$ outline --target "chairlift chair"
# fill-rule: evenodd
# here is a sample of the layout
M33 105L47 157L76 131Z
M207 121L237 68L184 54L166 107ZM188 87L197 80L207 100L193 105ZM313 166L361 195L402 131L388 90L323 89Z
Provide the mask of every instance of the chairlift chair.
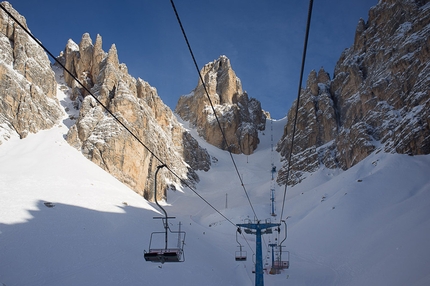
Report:
M235 254L235 260L238 261L245 261L247 260L247 256L246 251L242 251L242 246L238 246L240 247L240 251L236 251Z
M280 254L278 257L274 262L274 268L277 269L289 269L290 252L288 251L284 251L282 257ZM282 258L285 253L287 257L287 260L282 260Z
M144 257L146 261L154 262L158 263L173 262L184 262L185 260L183 248L184 243L185 239L185 231L172 231L168 227L169 233L177 234L178 240L178 245L175 247L171 247L166 244L164 248L159 246L158 248L153 246L155 240L155 244L162 239L152 239L155 238L160 238L161 236L166 234L166 232L152 232L150 240L149 250L148 252L144 251Z
M279 249L277 254L277 258L274 262L274 268L277 269L289 269L290 263L289 264L290 258L290 252L288 251L283 251L282 248L284 247L286 247L281 244L286 240L287 236L287 225L285 221L286 220L282 220L283 224L284 222L285 230L285 236L283 240L279 243L278 247ZM281 260L285 257L284 254L286 254L287 258L287 260ZM280 232L280 229L278 229L278 232Z
M236 234L236 240L239 245L238 246L240 250L235 252L235 260L238 261L246 261L247 259L247 255L246 251L242 250L242 248L243 246L239 243L238 238L238 233L241 234L241 230L242 229L238 228Z
M161 232L152 232L150 240L149 249L147 253L144 249L144 257L146 261L158 263L173 262L181 262L185 261L184 253L183 248L185 240L185 232L180 229L181 224L179 224L179 231L174 231L170 230L168 223L168 218L172 219L175 217L168 217L167 213L164 208L160 206L157 200L157 174L160 169L167 165L159 165L155 173L155 178L154 187L155 191L154 198L157 205L164 213L166 215L163 217L154 217L154 219L162 219L165 231ZM153 247L153 239L154 235L159 237L160 235L164 235L164 240L165 244L164 247ZM177 234L178 238L178 245L175 247L169 247L168 242L168 233ZM160 238L156 242L162 241Z

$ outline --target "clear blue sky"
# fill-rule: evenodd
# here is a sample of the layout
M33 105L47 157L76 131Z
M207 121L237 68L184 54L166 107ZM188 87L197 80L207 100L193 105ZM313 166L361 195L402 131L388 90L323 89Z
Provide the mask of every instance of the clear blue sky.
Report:
M229 57L233 68L249 95L261 101L263 109L270 112L273 118L280 119L286 115L297 95L300 68L309 0L176 0L175 4L195 55L199 68L223 55ZM133 77L140 77L158 89L158 94L167 105L174 109L180 95L187 94L197 86L198 77L169 0L124 0L120 1L90 0L59 1L55 0L10 0L11 5L25 17L31 31L54 55L58 55L64 48L69 38L79 44L83 33L89 32L94 43L97 33L103 37L103 49L107 52L112 44L116 44L120 62L125 63ZM319 70L322 66L332 76L335 65L342 51L352 45L357 24L360 18L367 21L369 8L377 4L377 0L315 0L314 5L303 85L311 69Z

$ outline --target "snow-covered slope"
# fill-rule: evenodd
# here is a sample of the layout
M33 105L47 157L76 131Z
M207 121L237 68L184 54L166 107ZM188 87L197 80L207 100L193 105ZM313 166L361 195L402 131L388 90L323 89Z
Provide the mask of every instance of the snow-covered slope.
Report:
M0 146L0 285L254 285L252 254L255 248L255 237L246 234L246 242L241 236L238 241L247 248L248 258L247 262L235 262L233 253L238 249L235 236L236 228L188 189L170 192L164 205L170 216L177 216L170 227L175 228L180 220L186 234L184 263L160 264L145 262L142 251L148 248L151 231L163 231L161 221L152 219L160 214L156 206L148 202L87 159L63 139L70 123L65 115L64 121L52 129L33 134L22 140L12 139ZM376 152L347 171L321 169L296 186L287 190L283 219L287 218L288 236L285 245L290 252L290 268L277 275L265 274L265 285L430 285L430 246L430 156L411 156ZM234 223L243 223L245 219L254 217L229 155L201 141L203 145L216 160L209 172L199 172L201 181L196 188L199 193ZM271 150L271 144L280 138L285 121L272 121L273 134L269 126L259 134L261 143L253 156L233 155L258 218L264 220L270 216L271 158L280 168L279 155ZM279 217L282 206L283 188L276 186L276 211ZM275 240L275 234L264 236L263 258L271 257L267 244ZM60 102L67 107L67 100L59 90ZM53 203L55 207L46 207L47 202Z

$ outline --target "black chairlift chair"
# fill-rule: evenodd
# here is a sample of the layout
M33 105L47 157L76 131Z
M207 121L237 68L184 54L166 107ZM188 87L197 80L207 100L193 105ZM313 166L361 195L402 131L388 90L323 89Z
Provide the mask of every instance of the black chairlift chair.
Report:
M243 251L242 248L243 246L239 243L238 238L238 233L241 234L241 230L242 229L238 228L236 234L236 240L239 245L240 250L235 252L235 260L238 261L246 261L247 259L247 255L246 251Z
M144 257L146 261L154 262L158 263L173 262L183 262L185 261L183 249L183 245L176 247L152 248L152 239L154 234L165 234L165 232L153 232L151 235L151 239L149 248L149 252L144 251ZM179 240L180 240L182 236L185 240L185 232L181 231L177 231ZM176 232L171 231L172 234Z
M290 252L288 251L284 251L282 255L279 255L278 253L278 257L274 262L274 268L277 269L289 269ZM282 260L282 257L286 258L284 257L287 256L287 260ZM282 247L281 245L280 247Z
M281 244L286 240L287 236L287 226L285 220L282 220L283 224L284 222L285 230L285 236L283 240L279 243L278 248L277 254L277 258L274 262L274 263L273 267L276 269L289 269L290 263L289 264L290 258L290 252L288 251L283 251L282 248L284 247L286 247ZM285 257L286 255L287 260L283 260ZM278 227L278 232L280 232L280 230Z
M160 169L167 165L159 165L155 173L155 188L154 186L155 191L154 198L157 205L164 213L166 217L154 217L154 219L162 219L165 231L161 232L155 232L151 233L149 248L148 252L144 251L144 257L146 261L158 263L173 262L185 262L183 247L185 240L185 232L180 230L180 223L179 226L179 231L171 231L168 224L168 218L172 219L175 217L168 217L166 212L163 207L160 206L157 200L157 174ZM175 247L168 247L168 235L169 233L173 234L177 234L178 240L178 245ZM165 244L164 247L153 247L153 237L159 237L161 236L164 235ZM161 240L159 239L154 241L157 242Z

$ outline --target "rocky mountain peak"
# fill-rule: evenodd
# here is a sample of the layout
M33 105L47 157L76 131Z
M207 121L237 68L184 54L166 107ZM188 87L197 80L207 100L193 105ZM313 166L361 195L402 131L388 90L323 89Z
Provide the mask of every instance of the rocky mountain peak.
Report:
M112 44L108 52L108 54L106 60L106 64L109 65L113 65L114 68L118 68L120 63L119 62L116 46L115 44Z
M331 81L325 72L311 72L305 87L302 91L291 168L293 172L288 184L295 184L305 177L306 172L312 172L322 165L326 167L347 169L356 164L376 150L414 155L430 153L430 76L430 37L430 1L395 1L381 0L377 5L371 8L368 21L359 20L355 34L354 44L343 52L335 68L334 77ZM285 176L288 165L287 159L291 148L291 139L295 109L295 102L288 115L288 120L284 134L277 147L284 159L284 165L278 176L278 183L286 183Z
M238 97L243 96L242 86L240 80L236 75L231 66L230 61L226 56L220 56L219 59L207 64L202 68L201 73L204 80L209 93L212 97L213 103L218 105L238 103ZM204 92L202 83L200 79L197 88L198 92Z
M69 143L80 151L88 158L147 199L153 198L155 168L162 162L167 164L175 173L161 171L158 189L160 198L165 197L167 189L174 189L181 186L183 180L192 185L199 180L195 170L209 170L211 161L209 155L177 120L172 111L162 102L155 89L142 79L130 77L126 65L119 62L116 46L113 44L107 53L102 50L102 38L98 34L94 45L89 33L84 33L78 45L70 39L58 59L74 76L64 71L64 82L69 88L61 85L61 90L66 90L79 112L79 118L71 117L72 123L66 138ZM57 97L57 85L54 72L43 49L33 40L1 9L0 14L0 111L0 143L15 134L23 138L29 133L52 127L62 115ZM93 95L117 117L143 144L137 140L108 114L90 93ZM26 26L25 18L19 15L8 2L0 3ZM82 85L75 81L75 76Z
M243 92L240 80L236 75L231 66L230 61L226 56L220 56L218 59L205 65L200 71L204 84L199 80L197 86L190 95L181 96L176 107L175 112L183 119L190 122L192 126L197 127L199 134L208 142L213 145L225 150L229 150L233 153L251 154L256 148L259 142L258 135L258 130L264 130L266 115L261 108L260 102L253 98L249 99L247 93ZM227 143L223 138L211 106L212 102L218 118L225 134ZM210 102L204 88L205 84L210 100Z
M325 71L323 67L321 67L321 68L318 72L318 73L314 70L311 71L308 77L306 84L306 86L310 88L310 91L313 96L317 96L320 92L320 88L325 85L329 86L330 84L330 78L329 74Z
M75 106L80 109L79 117L69 131L67 135L67 140L71 145L80 150L89 159L94 162L141 195L148 199L153 199L154 175L157 166L161 164L157 158L167 164L182 179L192 185L199 180L195 170L210 170L210 157L206 150L200 147L196 140L185 130L168 107L162 102L155 89L142 79L136 79L129 75L126 65L119 62L116 46L113 44L106 54L102 49L102 38L98 35L94 46L88 34L84 34L79 46L69 39L62 60L65 64L86 87L148 147L149 151L111 117L103 109L92 96L88 96L83 88L69 78L65 81L71 88L72 97L76 102ZM174 189L182 184L179 179L170 172L160 172L160 185L157 189L160 197L166 196L166 191L169 187Z
M0 144L11 137L17 135L21 138L25 138L30 132L35 133L40 130L50 128L59 121L61 113L56 95L56 83L54 74L50 66L50 62L43 50L10 16L0 9L0 49L1 53L0 60ZM2 2L1 4L14 18L18 19L23 26L28 29L25 18L18 13L9 2Z

